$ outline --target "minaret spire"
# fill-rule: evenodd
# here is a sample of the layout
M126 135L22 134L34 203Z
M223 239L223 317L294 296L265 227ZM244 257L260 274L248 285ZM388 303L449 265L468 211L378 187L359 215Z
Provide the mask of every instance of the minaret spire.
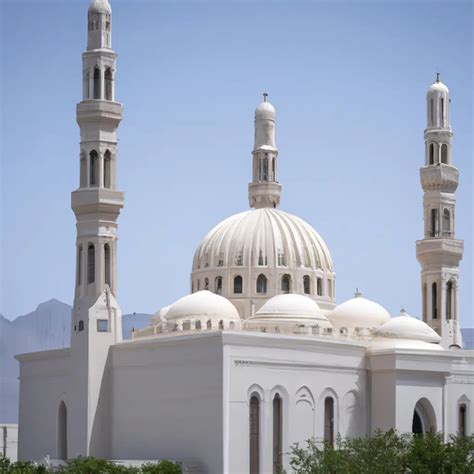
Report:
M100 387L110 346L122 340L121 312L115 298L117 290L117 220L124 203L124 194L117 189L117 128L122 118L122 105L115 101L114 87L116 63L116 54L111 48L111 9L107 0L91 0L87 17L87 47L82 56L83 99L76 107L76 119L80 129L80 176L78 189L72 192L71 205L76 217L77 236L76 241L76 280L71 329L71 365L73 373L71 394L68 404L68 415L73 419L69 457L94 455L107 458L108 453L91 451L92 427L99 423L95 419Z
M253 153L253 176L252 183L249 184L249 203L251 207L258 208L262 208L269 207L274 208L279 205L281 192L281 186L277 180L277 173L278 169L277 164L278 151L275 144L275 123L276 113L274 107L268 100L268 94L263 92L263 102L256 108L255 115L255 136Z
M417 258L421 265L423 320L433 328L442 338L441 344L446 348L463 345L460 331L458 305L458 290L459 264L463 254L463 241L455 238L455 209L456 201L455 194L459 179L459 172L452 164L451 147L452 132L449 113L450 103L449 90L440 80L440 74L437 73L436 81L430 86L427 95L427 127L424 132L425 146L425 166L420 169L421 182L424 192L423 204L424 210L424 239L417 242Z

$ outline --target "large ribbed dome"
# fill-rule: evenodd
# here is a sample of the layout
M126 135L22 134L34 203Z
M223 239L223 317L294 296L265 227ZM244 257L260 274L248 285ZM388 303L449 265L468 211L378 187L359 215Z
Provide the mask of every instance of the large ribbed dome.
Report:
M277 209L269 208L261 208L237 214L226 219L211 230L199 245L194 256L192 279L193 291L208 289L221 294L232 300L243 317L249 317L265 302L258 299L267 299L280 293L293 293L306 294L317 301L323 309L333 308L334 288L333 263L328 249L324 241L312 227L300 218ZM253 299L252 304L256 304L251 311L243 311L234 299ZM257 289L257 280L261 274L266 281L263 290L261 286ZM235 284L235 277L242 279Z
M333 272L333 264L328 248L317 232L308 224L300 218L277 209L264 208L239 213L224 220L210 231L200 244L195 254L193 265L193 270L210 266L272 266L276 265L292 267L304 267Z

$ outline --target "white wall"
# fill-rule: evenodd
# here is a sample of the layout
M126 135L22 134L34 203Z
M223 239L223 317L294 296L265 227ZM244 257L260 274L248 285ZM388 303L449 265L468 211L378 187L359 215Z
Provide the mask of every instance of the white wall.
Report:
M68 407L68 398L66 394L69 386L70 379L69 375L70 365L69 348L29 354L21 356L20 373L19 424L18 439L19 443L18 456L19 460L41 460L48 454L52 459L57 458L57 428L59 403L63 400Z
M229 332L224 334L225 354L224 379L224 408L225 468L223 472L239 473L248 472L249 466L249 400L252 392L258 393L261 399L260 442L260 454L261 472L272 472L273 434L273 396L278 392L283 399L283 452L288 453L290 446L297 442L303 444L310 436L320 440L324 437L324 398L330 394L335 400L335 432L344 436L364 436L366 432L366 374L364 365L365 347L356 343L349 344L318 340L310 337L282 336L274 334ZM287 470L289 458L286 454L282 459Z
M135 342L128 342L112 348L111 403L110 433L111 441L111 459L192 459L200 461L210 473L222 474L222 455L223 449L222 426L222 347L218 332L197 334L193 336L173 335Z

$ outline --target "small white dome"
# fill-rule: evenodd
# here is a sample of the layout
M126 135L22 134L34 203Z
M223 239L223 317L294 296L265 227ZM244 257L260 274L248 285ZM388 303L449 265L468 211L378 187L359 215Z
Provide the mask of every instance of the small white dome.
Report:
M309 298L309 297L297 294L280 294L269 299L256 313L255 317L265 318L266 317L271 317L273 318L281 316L286 317L307 318L328 320L322 313L316 302Z
M268 119L275 120L276 114L276 112L274 106L269 102L265 100L266 101L264 101L258 105L255 111L255 119Z
M429 87L428 91L428 95L429 95L434 92L442 92L448 94L449 94L449 90L447 86L442 82L437 80Z
M230 301L223 297L206 290L203 290L183 297L172 304L166 314L166 319L168 322L177 320L188 319L234 320L239 320L240 318L236 308Z
M390 320L390 315L386 309L379 304L375 302L359 296L357 296L340 304L333 309L327 316L333 325L339 328L374 328L380 326Z
M109 0L92 0L89 7L89 12L104 13L110 14L111 12L111 7L108 1Z
M375 334L387 338L392 338L409 340L422 341L428 343L438 343L441 341L441 337L431 328L424 322L412 317L402 310L400 315L391 319L376 330Z

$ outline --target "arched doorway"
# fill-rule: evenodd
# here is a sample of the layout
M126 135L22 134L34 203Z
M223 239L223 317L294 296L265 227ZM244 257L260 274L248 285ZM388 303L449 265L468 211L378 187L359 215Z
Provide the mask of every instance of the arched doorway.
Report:
M64 401L61 401L58 411L58 459L67 460L67 409Z
M425 398L421 398L416 404L413 412L412 425L412 433L415 434L422 435L430 431L436 431L436 419L434 410L430 402Z

